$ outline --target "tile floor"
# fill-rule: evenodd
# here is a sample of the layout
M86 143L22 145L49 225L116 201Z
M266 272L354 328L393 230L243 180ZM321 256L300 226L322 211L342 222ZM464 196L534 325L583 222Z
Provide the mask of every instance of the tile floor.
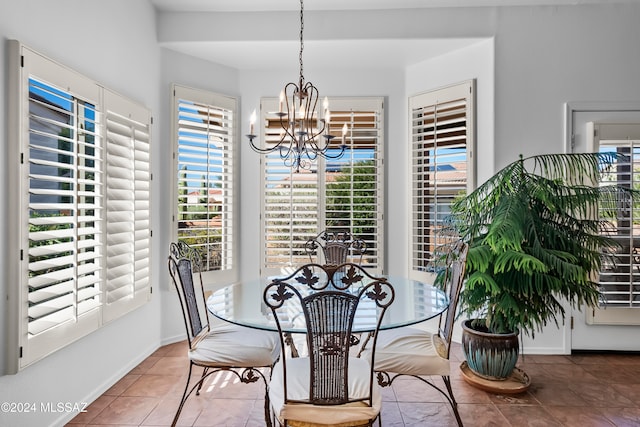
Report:
M640 427L640 354L581 354L569 356L525 356L519 365L531 378L532 385L527 392L517 395L494 395L471 387L462 378L459 368L462 357L459 346L454 346L451 357L453 386L463 421L466 427L497 426L523 426ZM188 368L185 341L162 347L124 377L88 407L88 412L79 414L66 427L98 426L169 426L182 394ZM252 427L264 426L263 409L264 390L261 383L247 385L235 382L228 374L216 375L206 383L200 396L192 396L186 404L179 421L179 426ZM441 396L416 379L399 379L389 388L383 389L382 426L456 426L455 420L450 408Z

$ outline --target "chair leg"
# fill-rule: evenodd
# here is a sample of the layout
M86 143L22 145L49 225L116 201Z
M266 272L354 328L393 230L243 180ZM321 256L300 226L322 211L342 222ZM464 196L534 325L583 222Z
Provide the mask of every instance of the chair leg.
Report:
M206 367L203 370L203 372L201 378L200 383L196 391L196 395L199 395L204 381L202 381L206 376L209 369L210 368Z
M269 392L268 385L265 378L265 395L264 402L265 420L267 427L272 427L271 409L270 406Z
M455 417L459 427L464 427L458 410L458 405L455 399L451 385L450 376L441 376L444 382L448 392L449 396L449 402L451 405L454 412Z
M191 362L189 365L189 370L187 380L181 401L179 406L174 417L171 425L172 427L176 425L181 412L185 403L187 396L190 381L193 365Z

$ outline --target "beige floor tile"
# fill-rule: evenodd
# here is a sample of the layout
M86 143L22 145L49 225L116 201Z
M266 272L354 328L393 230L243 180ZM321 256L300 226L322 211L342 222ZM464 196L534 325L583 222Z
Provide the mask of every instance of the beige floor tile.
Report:
M159 403L160 399L149 397L140 397L120 396L115 399L106 407L93 419L92 423L99 424L122 424L141 425L145 419Z

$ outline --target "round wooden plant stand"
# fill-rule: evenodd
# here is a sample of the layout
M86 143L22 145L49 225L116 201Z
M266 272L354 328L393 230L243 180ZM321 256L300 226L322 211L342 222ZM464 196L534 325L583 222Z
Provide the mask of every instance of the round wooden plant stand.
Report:
M471 385L488 392L500 394L518 394L526 391L530 385L530 379L524 371L518 368L514 368L512 375L504 380L492 380L483 378L475 374L469 367L465 360L460 366L464 380Z

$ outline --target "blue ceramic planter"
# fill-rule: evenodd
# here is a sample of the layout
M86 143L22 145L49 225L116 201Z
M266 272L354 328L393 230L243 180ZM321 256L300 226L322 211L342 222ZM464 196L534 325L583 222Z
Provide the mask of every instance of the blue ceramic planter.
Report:
M471 327L473 320L470 319L463 322L462 327L463 331L462 338L462 348L469 367L475 374L483 378L491 380L505 380L510 377L517 363L519 351L519 345L518 332L506 334L496 334L478 330Z

